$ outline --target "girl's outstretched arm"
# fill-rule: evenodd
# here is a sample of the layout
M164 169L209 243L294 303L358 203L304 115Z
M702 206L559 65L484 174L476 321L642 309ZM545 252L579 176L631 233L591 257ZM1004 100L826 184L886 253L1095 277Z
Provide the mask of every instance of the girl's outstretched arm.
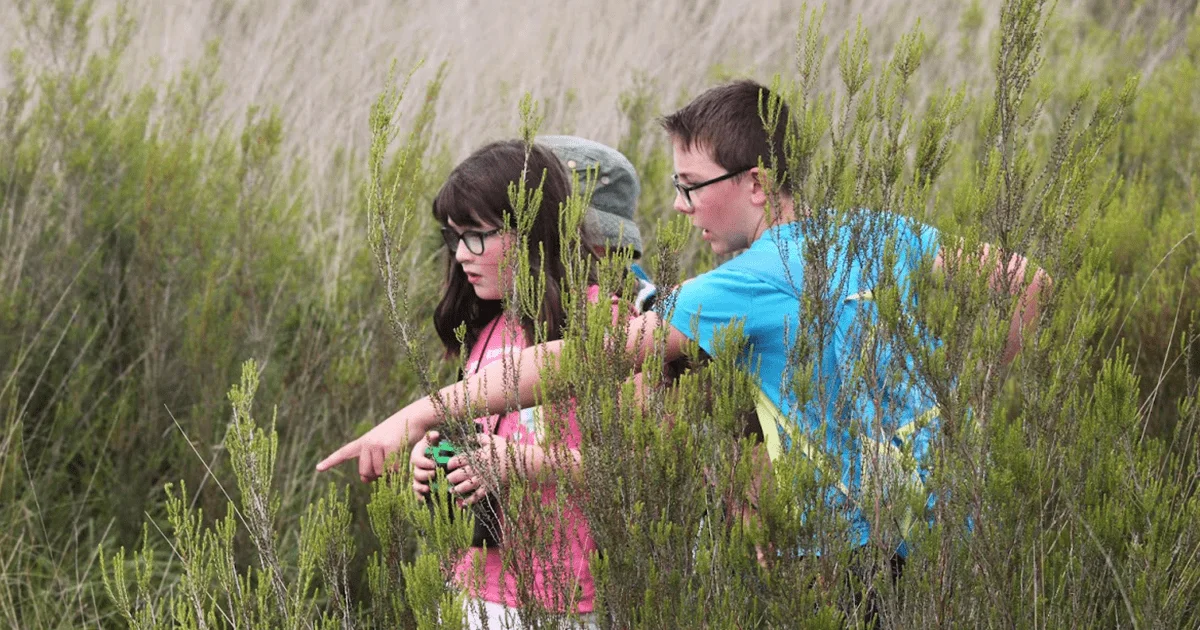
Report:
M319 472L351 460L357 459L360 477L364 481L374 480L383 474L385 458L417 441L447 415L465 415L480 416L497 414L511 408L524 408L536 405L543 367L561 353L563 341L557 340L525 348L511 361L495 361L468 378L443 388L435 395L446 409L439 413L439 404L432 397L423 397L403 408L362 436L347 443L316 465ZM648 354L653 345L652 334L657 327L665 325L655 313L651 312L629 320L626 330L627 348L640 359ZM682 355L687 339L682 333L668 325L664 360L669 361ZM516 392L507 391L503 386L507 369L516 369Z
M385 457L417 441L447 415L490 415L501 412L515 402L518 409L533 406L543 367L551 356L556 356L561 352L562 341L554 341L526 348L512 361L496 361L486 366L477 373L442 389L433 397L423 397L403 408L360 437L347 443L317 464L317 471L323 471L350 460L357 459L360 477L364 482L374 480L383 474ZM517 376L516 401L502 385L505 381L505 370L513 367Z

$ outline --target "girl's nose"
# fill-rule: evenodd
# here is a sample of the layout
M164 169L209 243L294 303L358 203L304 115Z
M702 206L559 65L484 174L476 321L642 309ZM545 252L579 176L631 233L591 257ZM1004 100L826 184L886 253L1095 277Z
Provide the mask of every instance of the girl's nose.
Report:
M454 252L455 258L458 262L463 263L472 260L475 256L467 247L465 239L460 239Z

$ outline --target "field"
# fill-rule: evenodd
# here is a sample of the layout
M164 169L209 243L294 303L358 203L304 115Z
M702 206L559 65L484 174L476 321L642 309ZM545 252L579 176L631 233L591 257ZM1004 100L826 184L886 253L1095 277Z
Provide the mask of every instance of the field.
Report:
M1012 367L1000 364L993 330L1014 305L957 280L907 308L946 340L943 353L925 358L943 410L935 526L919 528L903 580L845 580L864 559L844 550L806 561L758 563L747 549L786 549L835 531L813 478L762 502L763 522L748 525L719 512L747 483L741 444L725 444L720 430L691 434L620 407L618 427L595 420L608 441L591 455L588 515L609 552L594 567L613 627L856 626L870 600L893 627L1197 627L1200 623L1200 268L1200 11L1195 0L1101 0L983 2L854 0L817 7L779 1L450 3L205 0L194 2L8 0L0 9L0 381L0 627L430 627L454 621L444 559L461 545L462 523L423 526L405 479L365 486L348 470L317 475L312 468L324 454L454 374L431 328L444 257L428 205L450 168L477 146L528 130L582 135L621 148L643 177L639 214L652 269L665 285L719 263L673 219L670 148L656 121L706 88L732 78L780 79L819 124L806 130L815 155L800 195L816 206L885 208L917 217L973 244L983 239L1026 254L1056 278L1030 342ZM744 387L719 360L651 401L725 429L738 415L713 400L737 400ZM390 308L373 220L412 219L390 233L401 300ZM588 352L564 380L618 391L624 377L588 363ZM394 118L371 118L390 85L404 87ZM660 455L616 472L632 448ZM889 499L877 518L896 518L906 507ZM903 58L921 58L911 77L898 70ZM379 195L398 182L395 204ZM878 176L891 158L899 176ZM920 159L932 145L936 169ZM528 624L546 622L531 605Z

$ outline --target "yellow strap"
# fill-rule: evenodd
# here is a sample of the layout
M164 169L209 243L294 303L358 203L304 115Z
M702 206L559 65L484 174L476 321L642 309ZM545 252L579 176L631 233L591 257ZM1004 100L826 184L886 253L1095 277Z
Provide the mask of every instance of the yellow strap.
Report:
M777 460L783 453L780 435L782 431L790 438L793 450L797 450L818 467L821 474L827 478L835 481L836 488L846 497L850 496L848 489L841 481L840 471L830 470L820 455L820 451L798 427L795 423L786 418L770 398L760 388L756 403L756 411L764 436L765 445L771 461Z
M773 462L783 454L780 432L786 433L791 440L792 446L817 466L822 475L829 479L836 480L835 487L850 501L857 504L858 500L841 481L840 471L829 470L824 458L818 456L820 451L796 425L783 415L771 399L760 388L756 402L756 409L768 455ZM861 456L864 462L875 462L886 469L897 471L902 470L903 452L890 441L883 442L864 437L860 439ZM919 426L923 426L939 415L939 409L935 406L920 416L917 420L902 427L896 431L896 436L905 439L911 437ZM900 536L906 538L917 522L912 506L907 506L899 524ZM924 490L918 474L915 470L905 484L914 490ZM862 486L871 483L872 472L877 466L863 465Z

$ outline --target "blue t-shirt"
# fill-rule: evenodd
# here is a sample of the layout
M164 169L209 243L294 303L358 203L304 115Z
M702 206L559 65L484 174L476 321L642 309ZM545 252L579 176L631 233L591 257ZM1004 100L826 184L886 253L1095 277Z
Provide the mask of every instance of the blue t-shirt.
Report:
M868 517L857 503L864 484L889 480L881 487L893 487L896 480L919 486L927 472L924 463L931 434L937 425L937 410L931 394L913 374L912 355L893 346L892 337L881 333L874 291L891 288L907 296L911 274L923 260L931 262L938 250L938 235L935 229L891 213L864 211L848 213L835 227L816 229L811 219L770 228L742 254L680 286L668 323L713 354L724 328L739 322L746 342L741 354L745 368L756 371L761 390L757 410L768 452L774 460L783 450L798 448L814 462L840 461L840 470L818 470L837 479L829 501L850 519L852 543L865 544L869 536ZM826 291L832 308L824 322L800 321L805 291ZM825 240L825 264L806 278L805 250L814 239ZM812 361L811 378L798 377L797 355ZM914 519L907 518L887 538L903 538ZM916 469L901 465L908 453L917 461Z

